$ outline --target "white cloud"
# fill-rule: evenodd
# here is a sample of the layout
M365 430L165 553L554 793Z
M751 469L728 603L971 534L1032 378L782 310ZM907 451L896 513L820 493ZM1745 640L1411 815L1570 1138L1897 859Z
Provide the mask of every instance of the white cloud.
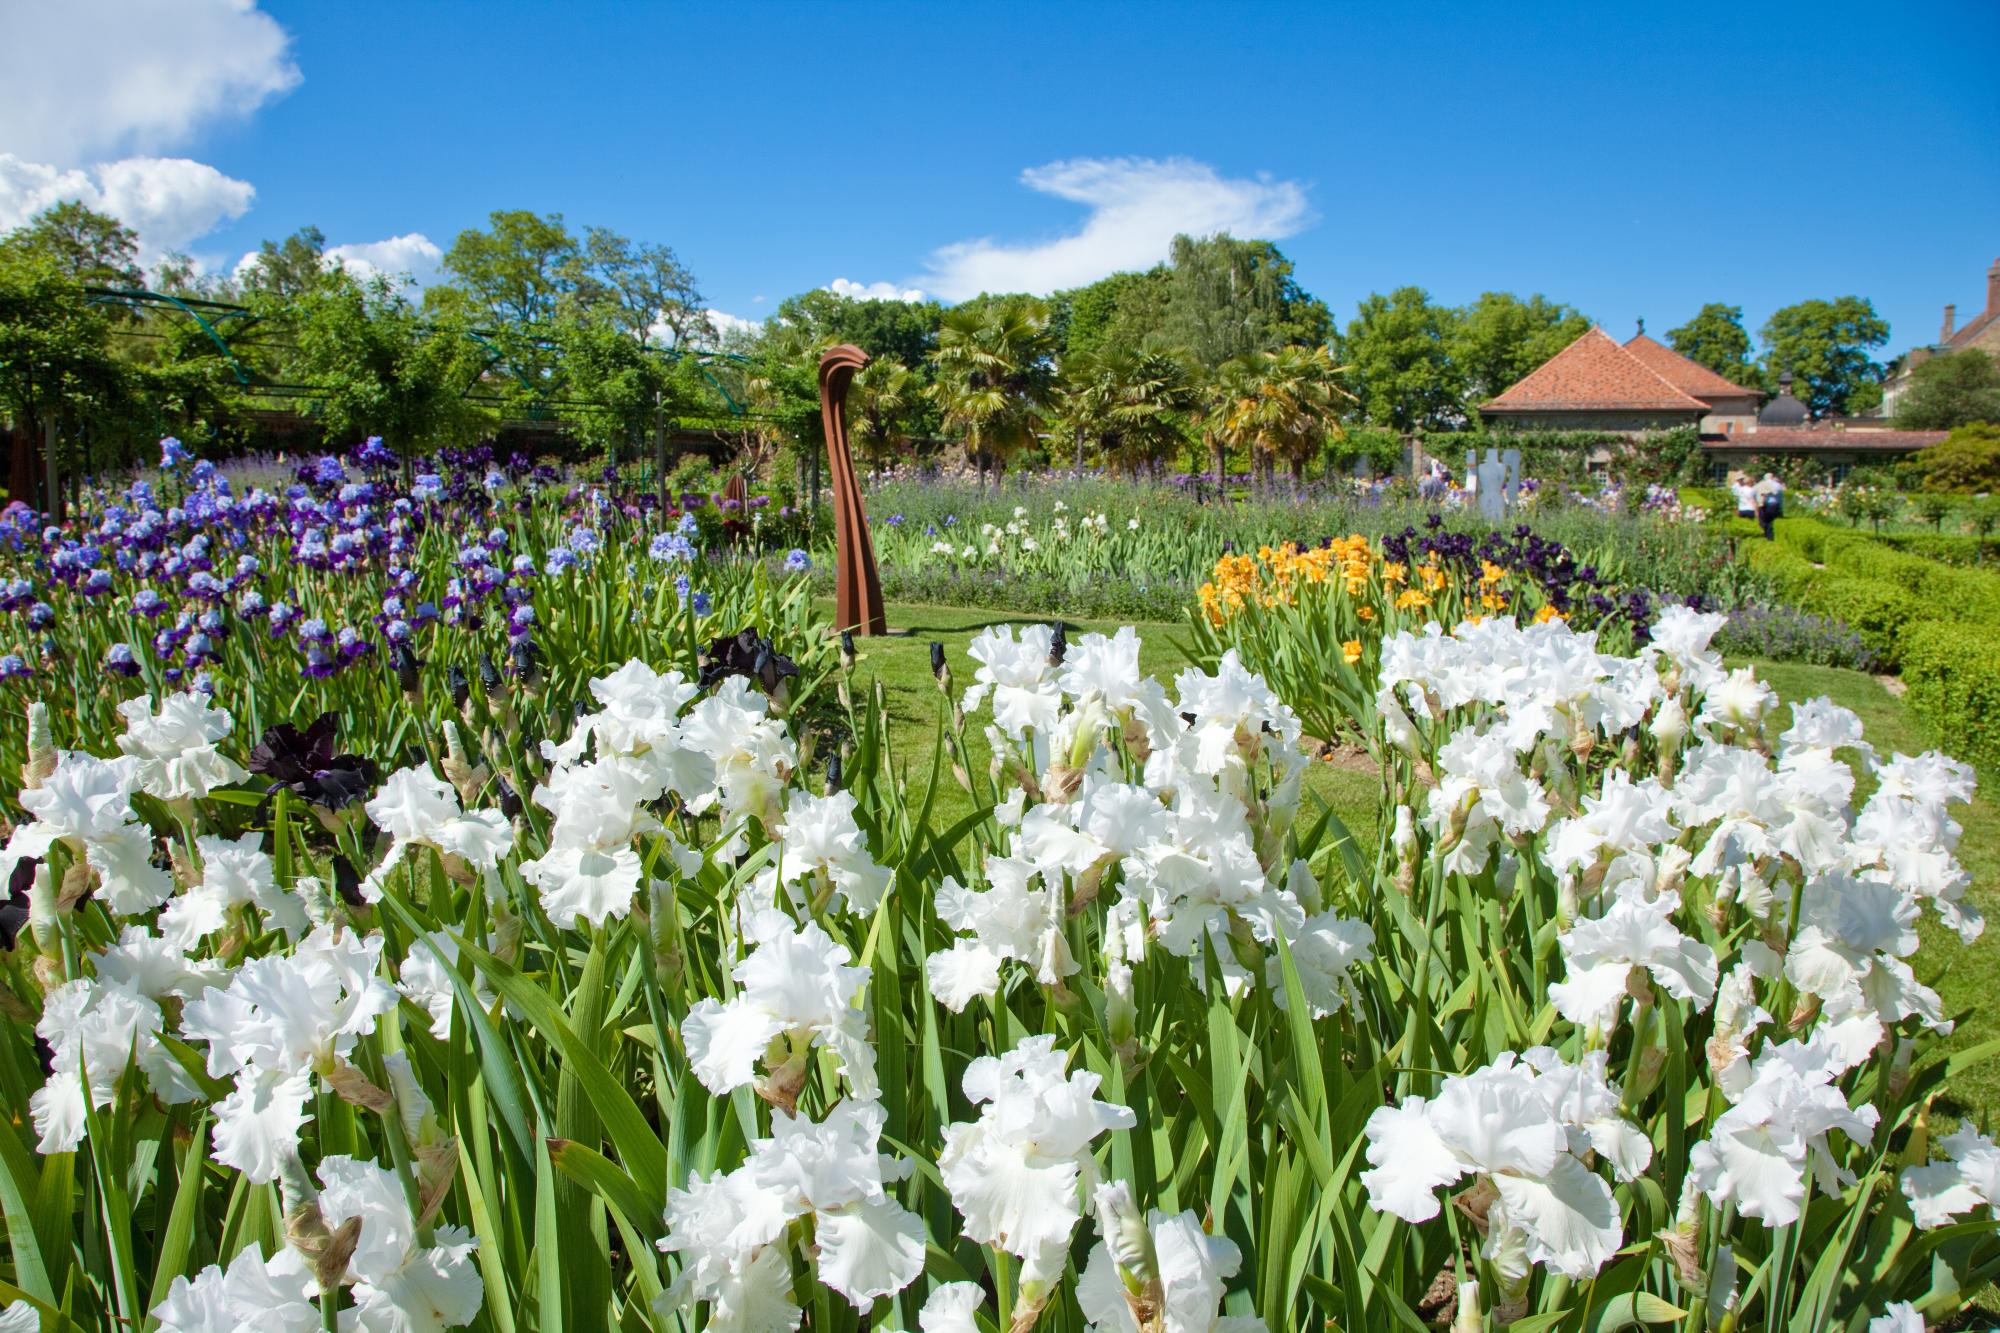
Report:
M323 259L327 266L339 265L358 278L364 280L380 275L408 277L417 287L427 286L437 278L442 256L440 248L421 233L410 233L375 242L337 244L324 248ZM240 282L259 264L261 251L251 251L244 254L232 270Z
M409 276L420 287L429 285L436 278L442 258L441 248L422 233L410 233L375 242L341 244L328 247L325 253L327 259L341 264L350 272L363 279L379 274Z
M0 43L0 145L25 157L70 165L101 157L153 151L183 143L213 121L244 116L299 83L300 73L288 54L289 38L278 23L249 0L34 0L6 5L6 40Z
M863 284L839 276L828 285L827 290L845 298L860 300L871 299L894 300L906 302L922 302L926 294L921 288L904 288L885 281Z
M1039 243L1004 244L987 237L944 246L931 257L928 286L955 301L984 292L1025 292L1040 294L1091 282L1117 271L1144 268L1165 259L1175 234L1204 236L1225 232L1244 238L1277 239L1296 233L1314 221L1303 184L1260 176L1254 179L1226 178L1204 163L1177 156L1169 159L1127 158L1071 159L1024 170L1021 179L1028 188L1087 206L1089 212L1078 231Z
M719 310L712 309L706 312L718 336L718 340L725 340L732 334L740 334L756 335L762 332L764 324L762 320L744 318Z
M62 169L0 152L0 231L12 230L56 202L74 200L115 217L139 233L142 263L149 265L165 252L182 250L226 219L241 217L254 201L255 188L206 164L183 158L133 157L80 169Z

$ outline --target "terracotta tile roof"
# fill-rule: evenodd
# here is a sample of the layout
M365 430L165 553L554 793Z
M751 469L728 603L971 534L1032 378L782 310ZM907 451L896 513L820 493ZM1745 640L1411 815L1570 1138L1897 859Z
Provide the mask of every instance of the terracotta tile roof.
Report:
M1758 395L1758 390L1740 385L1676 352L1645 334L1639 333L1622 345L1624 349L1680 391L1698 399L1737 398Z
M1480 405L1486 411L1566 411L1620 410L1705 412L1708 405L1679 389L1626 350L1600 328L1595 326L1502 394Z
M1820 427L1766 428L1723 436L1704 436L1701 443L1704 449L1756 452L1874 451L1909 452L1940 443L1948 436L1946 431L1839 428Z

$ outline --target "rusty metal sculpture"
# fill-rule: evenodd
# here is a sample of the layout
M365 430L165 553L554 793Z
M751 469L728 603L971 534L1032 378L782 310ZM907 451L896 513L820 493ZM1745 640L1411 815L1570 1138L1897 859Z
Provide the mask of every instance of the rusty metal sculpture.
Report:
M845 414L846 393L856 372L868 363L869 355L851 344L833 346L822 355L819 371L821 409L834 491L836 542L836 628L868 635L883 635L887 630L879 576L848 441Z
M751 531L748 498L748 486L741 472L732 472L728 479L721 494L723 517L723 532L732 544L739 541Z

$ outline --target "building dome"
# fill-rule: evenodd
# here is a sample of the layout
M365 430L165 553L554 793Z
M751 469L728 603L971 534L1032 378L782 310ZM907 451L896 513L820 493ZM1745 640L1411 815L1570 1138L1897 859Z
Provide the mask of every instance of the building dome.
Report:
M1760 411L1757 419L1760 426L1794 427L1803 425L1807 422L1809 414L1805 404L1795 397L1792 392L1793 376L1788 368L1779 377L1779 392Z

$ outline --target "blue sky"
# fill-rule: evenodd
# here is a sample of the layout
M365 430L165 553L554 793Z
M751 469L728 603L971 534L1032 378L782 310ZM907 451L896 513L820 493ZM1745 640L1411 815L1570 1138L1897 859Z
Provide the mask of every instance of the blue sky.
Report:
M456 232L499 206L551 211L676 246L718 311L760 319L787 293L840 282L956 298L986 285L1048 289L1154 261L1174 230L1226 228L1278 237L1304 283L1344 319L1367 292L1415 282L1450 303L1493 289L1547 293L1628 334L1638 316L1661 333L1711 299L1743 305L1753 329L1776 306L1811 296L1869 295L1894 326L1890 352L1935 337L1942 303L1977 311L2000 232L2000 4L1934 3L1907 20L1881 5L1194 5L289 3L284 0L74 0L32 7L7 0L15 40L0 55L0 225L47 198L74 193L129 216L155 251L178 247L225 269L260 240L314 222L350 257L423 272Z

